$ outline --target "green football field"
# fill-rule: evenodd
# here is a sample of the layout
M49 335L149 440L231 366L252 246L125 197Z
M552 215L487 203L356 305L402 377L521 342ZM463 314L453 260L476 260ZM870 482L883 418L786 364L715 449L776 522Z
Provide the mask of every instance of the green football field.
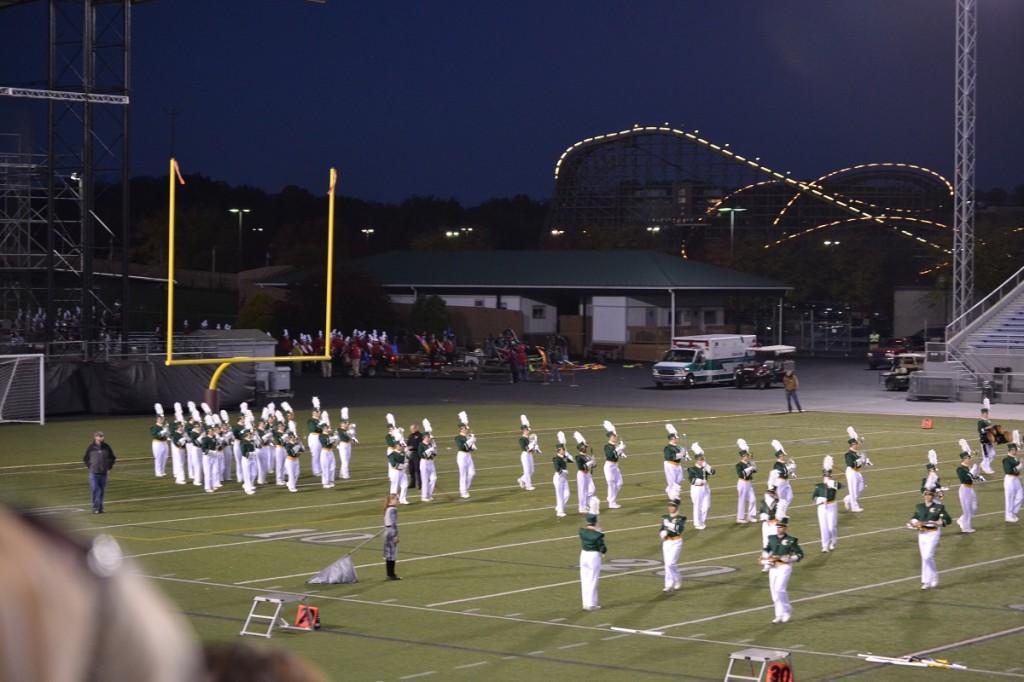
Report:
M306 579L380 529L386 492L383 409L351 407L361 442L354 450L352 478L327 491L312 476L306 455L298 494L270 485L247 497L234 481L212 494L153 475L147 417L71 421L1 428L0 497L54 515L86 533L108 532L185 614L202 640L235 640L255 595L297 592L321 609L322 630L276 633L268 645L286 647L316 663L331 679L362 680L568 680L723 679L731 652L753 647L789 651L797 680L854 678L875 680L1024 678L1024 584L1017 572L1024 563L1024 527L1003 522L1002 475L978 487L979 511L973 536L947 527L938 550L939 589L921 592L916 533L903 528L918 501L928 448L937 449L950 515L959 516L955 471L960 436L975 442L973 420L944 419L923 431L919 417L818 413L741 415L518 405L430 405L395 409L399 425L429 417L441 445L436 500L425 504L410 490L410 505L400 507L399 582L385 581L380 537L355 552L359 584L306 586ZM550 459L556 430L581 430L595 446L605 442L601 421L611 418L627 446L620 510L601 509L608 550L600 583L601 611L581 610L575 484L565 518L555 518ZM779 438L798 464L790 531L807 552L788 585L795 613L789 624L773 625L767 577L759 567L760 526L735 525L735 438L746 438L758 462L757 491L762 492L772 458L768 441ZM665 500L662 461L666 419L702 445L718 474L712 481L712 507L707 530L684 532L682 591L663 594L659 524ZM822 554L811 496L825 454L834 455L840 480L848 424L860 431L875 466L865 470L864 514L840 512L838 549ZM82 452L99 426L119 456L108 487L106 515L92 516ZM468 409L479 446L471 500L459 499L453 438L459 409ZM518 419L528 413L545 454L537 458L536 491L519 489ZM874 665L857 656L869 652L890 657L921 653L962 663L968 672ZM594 479L602 501L606 486L599 466ZM693 516L685 485L682 513Z

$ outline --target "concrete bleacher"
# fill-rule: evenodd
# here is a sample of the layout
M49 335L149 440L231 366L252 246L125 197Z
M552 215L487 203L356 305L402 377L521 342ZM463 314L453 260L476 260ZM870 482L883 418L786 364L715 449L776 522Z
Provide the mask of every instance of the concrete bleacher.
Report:
M968 334L964 345L975 351L995 351L999 352L1014 351L1024 351L1024 292L1018 289L1012 294L1015 298L1007 303L997 314L979 329Z

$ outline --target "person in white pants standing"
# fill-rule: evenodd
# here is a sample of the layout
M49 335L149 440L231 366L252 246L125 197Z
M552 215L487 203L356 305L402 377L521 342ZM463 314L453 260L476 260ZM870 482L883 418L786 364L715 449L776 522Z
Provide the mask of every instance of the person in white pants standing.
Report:
M715 474L715 470L706 462L704 453L698 442L694 442L692 449L695 464L687 469L687 475L690 486L690 494L693 505L693 523L695 529L702 530L706 528L706 522L711 503L711 493L708 479Z
M756 521L756 514L755 497L753 483L753 477L757 470L756 464L752 459L747 442L740 437L737 441L740 461L735 466L737 478L736 488L737 492L737 507L736 522L742 524L750 523Z
M349 421L349 411L348 407L342 407L340 413L340 421L337 435L339 440L338 445L338 450L340 466L340 478L346 480L350 478L350 467L353 445L359 442L356 433L356 424ZM332 478L332 486L335 479Z
M667 505L667 514L663 515L659 534L662 541L664 568L664 592L679 590L681 586L681 579L677 564L683 545L683 532L685 525L686 517L679 514L679 500L670 500Z
M187 483L186 478L186 449L187 437L185 433L185 422L182 414L178 413L175 421L170 443L172 470L176 484L183 485Z
M283 440L286 457L284 463L287 487L290 492L297 492L297 484L300 477L300 455L304 450L301 439L297 433L294 421L288 423L288 430Z
M788 454L779 440L772 440L771 444L775 454L776 460L772 466L772 471L769 475L774 476L773 480L776 487L778 496L780 500L784 500L791 505L793 498L793 493L789 478L793 477L795 473L795 463L791 463L788 459Z
M459 471L459 481L460 497L467 500L470 496L470 491L475 472L475 467L471 453L476 449L476 437L470 430L467 413L463 411L458 413L459 419L459 434L455 438L457 449L457 463Z
M679 499L683 480L683 471L681 462L689 459L689 455L683 447L679 445L679 434L672 424L666 423L665 427L668 434L668 443L663 450L663 466L666 482L665 492L669 499Z
M865 486L864 480L861 470L865 465L872 465L870 459L860 452L860 438L852 426L847 428L848 438L848 450L844 456L846 467L846 476L848 488L848 493L843 500L844 507L851 512L859 513L864 511L859 500Z
M567 452L564 432L560 431L556 435L557 440L556 451L552 459L554 470L552 481L554 489L556 505L556 517L566 517L565 506L568 502L570 493L569 489L568 476L569 467L574 462Z
M943 505L934 501L935 491L931 489L924 489L923 494L923 502L916 505L915 511L907 526L918 531L918 543L921 560L921 590L933 589L938 586L938 573L935 561L935 556L941 534L941 528L951 523L951 519Z
M582 600L582 606L584 610L596 610L600 608L598 594L598 585L602 562L602 555L607 552L604 536L598 525L598 516L594 514L587 514L585 520L587 525L578 531L581 542L581 550L579 559Z
M435 460L437 453L437 446L432 434L431 423L425 417L422 421L423 437L418 446L420 461L421 501L427 502L432 501L437 479Z
M322 487L327 490L334 487L334 477L336 464L335 449L339 444L339 437L332 428L326 413L322 413L324 420L320 425L319 469Z
M1021 483L1020 477L1023 466L1020 457L1020 433L1015 430L1012 434L1012 440L1008 445L1007 454L1002 461L1004 476L1005 521L1009 523L1017 523L1019 519L1019 514L1024 498L1024 490Z
M812 502L816 505L821 541L821 550L824 554L835 549L838 538L838 512L836 500L837 491L843 487L842 483L836 482L832 477L834 462L832 456L826 455L823 460L822 481L816 485L812 495Z
M397 443L389 448L388 455L389 469L390 495L398 495L399 504L409 504L407 499L408 479L406 472L408 461L402 436L402 429L396 429L396 437Z
M961 464L957 467L956 472L960 485L958 494L961 507L961 516L956 519L962 533L970 534L977 531L973 528L973 517L977 511L977 497L973 486L976 481L985 479L978 472L978 465L973 462L973 458L968 446L966 439L960 439L960 445L963 450L960 454Z
M762 552L762 563L768 565L770 595L774 606L774 618L771 622L775 624L788 622L792 615L792 608L788 595L788 583L792 573L793 565L803 559L804 554L798 543L798 539L787 535L788 518L780 517L776 523L776 535L771 537Z
M171 431L166 422L163 406L159 403L155 403L156 420L154 425L150 428L152 440L152 451L154 462L154 475L159 478L166 476L166 466L169 455L169 444Z
M320 475L320 460L322 443L320 437L322 432L321 423L322 414L320 400L315 395L312 399L313 409L310 417L307 421L307 444L311 458L311 469L314 475Z
M577 490L578 498L578 512L585 515L589 510L590 497L595 495L595 489L592 476L592 471L595 465L590 447L581 433L577 431L573 433L577 446L577 453L575 457Z
M535 488L532 481L532 477L534 473L534 453L540 454L537 436L532 433L531 427L527 415L521 414L521 435L519 439L519 446L521 451L520 458L523 474L516 480L520 488L533 491Z
M996 456L996 447L994 443L994 437L990 438L991 432L996 429L996 425L989 419L990 413L990 402L988 398L984 398L983 404L977 424L979 436L979 440L982 450L982 456L980 466L982 473L988 475L994 474L993 463Z
M620 460L626 459L625 444L619 438L613 424L609 421L605 420L603 424L605 429L608 440L604 448L605 461L603 467L607 488L607 501L609 509L616 509L622 507L617 502L617 496L623 484L623 480L619 464Z

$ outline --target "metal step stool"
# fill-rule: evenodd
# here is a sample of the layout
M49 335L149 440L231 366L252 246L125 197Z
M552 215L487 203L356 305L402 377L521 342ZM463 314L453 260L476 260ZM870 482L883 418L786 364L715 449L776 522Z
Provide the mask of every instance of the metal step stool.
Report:
M281 629L290 629L302 631L306 631L306 628L296 628L290 625L280 614L285 604L294 603L304 603L308 597L302 595L283 593L273 593L254 597L250 611L239 635L250 635L271 638L275 626ZM256 612L264 604L269 604L274 610L272 615L260 614ZM260 624L266 624L266 630L262 630Z
M792 668L790 653L786 651L755 648L751 648L733 652L730 656L730 662L723 682L728 682L732 680L740 680L756 682L761 682L765 680L764 676L765 672L772 663L778 662L784 664L791 672ZM741 661L749 662L750 674L746 675L733 671L735 664ZM789 682L792 678L791 674L782 679L766 681L768 682ZM756 663L761 665L755 676L754 671Z

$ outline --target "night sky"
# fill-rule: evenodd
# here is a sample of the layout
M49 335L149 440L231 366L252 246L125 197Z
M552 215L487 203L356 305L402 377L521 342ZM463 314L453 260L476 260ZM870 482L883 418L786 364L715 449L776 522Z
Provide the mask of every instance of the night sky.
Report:
M672 123L796 176L811 178L844 165L900 160L928 166L952 178L954 101L955 0L780 0L589 2L560 0L401 2L327 1L326 6L296 0L152 0L134 8L133 174L163 174L170 145L170 106L183 110L177 120L177 154L185 171L275 191L290 183L324 191L328 165L339 167L343 194L392 202L413 195L453 196L469 206L491 197L524 194L543 200L551 195L553 165L564 148L585 137L641 124ZM1024 1L980 0L979 6L977 187L1024 185L1024 92L1019 71L1024 61ZM0 85L38 83L45 75L45 2L0 12ZM0 97L0 132L28 129L34 104Z

